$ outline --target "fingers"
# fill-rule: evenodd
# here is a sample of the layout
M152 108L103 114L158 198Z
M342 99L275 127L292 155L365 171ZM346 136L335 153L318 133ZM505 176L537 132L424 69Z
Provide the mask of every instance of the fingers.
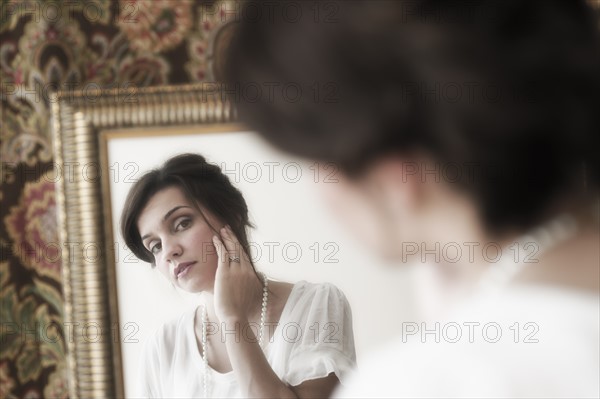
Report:
M214 235L213 238L213 243L215 247L219 261L219 267L221 266L228 265L229 263L229 259L227 250L223 242L218 236Z
M222 228L221 229L221 237L223 238L223 242L225 246L231 257L237 256L239 247L236 248L236 242L237 240L233 234L229 232L229 228L230 227L226 226Z
M234 263L242 264L242 260L247 260L246 254L241 245L239 241L229 226L226 226L221 229L221 234L223 238L223 242L225 246L228 253L229 258L233 264Z

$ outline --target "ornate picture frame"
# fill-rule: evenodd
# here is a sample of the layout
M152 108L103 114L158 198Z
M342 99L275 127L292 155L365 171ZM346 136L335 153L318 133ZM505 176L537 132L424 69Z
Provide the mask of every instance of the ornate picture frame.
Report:
M398 269L399 278L391 278L385 261L374 259L349 236L323 201L321 192L339 181L336 166L293 157L277 150L238 122L234 104L227 102L225 88L216 83L139 89L101 90L58 93L52 100L52 122L55 169L56 194L59 239L61 243L64 304L64 336L67 347L70 398L131 397L138 382L139 360L143 344L155 328L186 306L184 294L174 289L158 272L128 253L118 233L118 217L130 186L115 183L115 172L120 174L120 183L133 183L130 162L142 173L158 166L170 156L184 152L200 152L209 162L217 164L244 196L254 226L250 243L253 259L259 269L276 280L292 282L303 280L315 282L332 282L342 289L353 309L354 332L358 357L376 343L390 338L401 326L401 319L389 319L376 306L389 299L404 305L408 291L403 269ZM379 288L365 297L364 281ZM140 313L149 314L150 322ZM331 331L319 331L323 336Z
M115 268L109 266L114 260L113 230L109 196L109 173L102 173L102 165L107 165L107 141L114 130L127 129L130 133L140 129L160 134L156 127L202 127L209 131L234 130L235 114L233 106L224 99L220 84L199 84L133 89L92 90L56 93L52 102L52 124L55 167L62 176L56 183L56 194L59 236L64 248L62 254L62 270L65 317L65 340L67 344L69 369L70 397L121 397L125 396L120 343L121 339L118 326L119 314L115 295L108 292L116 286Z

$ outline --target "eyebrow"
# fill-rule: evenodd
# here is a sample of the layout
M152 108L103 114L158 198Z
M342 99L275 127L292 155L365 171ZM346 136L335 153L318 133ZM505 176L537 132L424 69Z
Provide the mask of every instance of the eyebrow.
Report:
M163 222L167 220L173 213L182 208L191 208L191 207L183 205L181 205L173 208L166 213L163 218ZM151 234L145 234L145 235L141 237L141 239L142 241L151 236Z

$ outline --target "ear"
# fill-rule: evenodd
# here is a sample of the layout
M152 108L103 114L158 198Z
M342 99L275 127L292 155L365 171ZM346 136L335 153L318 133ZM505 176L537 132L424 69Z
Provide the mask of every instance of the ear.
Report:
M414 237L420 227L416 221L419 213L415 211L415 207L419 206L419 182L413 167L407 171L408 161L399 157L386 157L375 161L364 173L357 177L350 177L340 171L335 178L335 184L321 184L321 191L331 210L348 230L353 232L360 242L385 258L396 259L400 256L400 246L397 244L407 237Z
M407 211L416 211L421 202L423 191L420 169L418 162L410 158L397 155L391 155L379 159L370 167L368 171L361 180L366 190L389 212L395 216L399 213L404 213Z

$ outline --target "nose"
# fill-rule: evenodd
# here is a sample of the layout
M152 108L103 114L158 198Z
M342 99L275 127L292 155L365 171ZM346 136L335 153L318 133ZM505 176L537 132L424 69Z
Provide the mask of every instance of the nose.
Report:
M165 259L168 263L172 263L173 260L178 258L183 254L183 249L179 242L175 240L164 240L163 243L163 252Z

